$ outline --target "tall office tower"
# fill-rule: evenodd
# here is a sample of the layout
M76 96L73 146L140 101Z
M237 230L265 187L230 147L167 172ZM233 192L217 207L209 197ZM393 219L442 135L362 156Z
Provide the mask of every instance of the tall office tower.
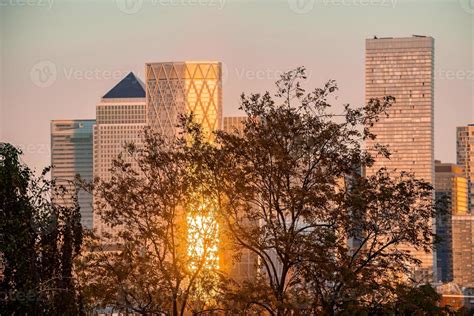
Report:
M247 249L241 249L240 254L238 260L232 260L233 251L225 255L228 257L224 261L233 263L229 270L229 274L236 280L241 282L244 281L255 280L258 270L258 260L257 255L253 252ZM245 116L234 117L223 117L223 131L230 133L242 133L244 126L244 122L249 118ZM275 262L278 262L276 258L275 257Z
M223 120L223 130L226 132L231 133L236 131L239 132L243 131L244 127L245 120L247 120L248 116L236 116L234 117L224 117Z
M63 185L68 189L68 193L57 202L65 206L73 206L72 194L75 194L77 188L78 200L81 216L81 222L83 226L90 229L93 227L92 208L92 195L79 188L74 184L76 175L87 181L91 181L93 174L93 126L96 120L53 120L51 123L51 163L53 167L51 177L59 185Z
M368 176L373 175L380 167L385 167L390 171L395 169L413 172L417 177L433 184L434 178L434 108L433 104L434 72L434 39L430 37L413 36L404 38L375 38L366 40L365 75L365 96L366 102L373 98L381 98L388 95L396 98L395 104L388 110L389 117L382 116L371 130L378 136L375 141L368 140L366 144L369 151L375 143L388 145L392 155L389 159L377 158L373 167L366 170ZM427 254L421 251L412 252L421 262L421 272L431 273L433 269L433 254Z
M469 190L469 199L470 203L469 206L470 212L474 214L474 124L470 124L466 126L457 127L457 164L464 167L465 176L468 180L470 189Z
M441 243L437 245L437 274L438 280L444 283L453 281L462 286L470 286L474 281L473 276L472 265L474 240L473 236L472 225L473 218L468 212L468 182L464 175L464 171L462 167L454 164L444 163L436 160L435 170L436 198L448 197L447 212L438 214L436 221L436 233L442 238Z
M195 121L202 124L203 130L208 134L208 139L212 140L211 132L221 128L222 120L222 74L220 62L176 62L150 63L146 64L147 101L148 107L147 113L150 126L156 131L168 137L176 136L179 115L193 113L195 117Z
M130 73L100 99L102 100L96 105L96 124L94 127L94 176L104 180L109 180L111 175L110 170L112 163L124 149L125 144L131 142L141 144L141 136L146 126L146 111L145 88L143 84L133 73ZM94 228L100 233L105 230L109 231L98 218L94 218Z

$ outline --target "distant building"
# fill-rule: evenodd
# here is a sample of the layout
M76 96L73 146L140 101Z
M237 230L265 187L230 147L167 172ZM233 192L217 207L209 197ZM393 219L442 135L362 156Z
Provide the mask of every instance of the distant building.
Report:
M232 262L232 264L229 268L229 272L232 277L236 280L241 282L244 281L255 280L257 275L258 267L258 259L257 255L253 252L247 249L242 249L240 252L240 257L235 261L231 261L232 259L233 252L227 253L224 261ZM237 116L233 117L223 117L223 131L230 133L235 133L233 132L241 133L244 128L244 123L247 119L247 116ZM276 257L274 262L277 262Z
M457 127L457 164L463 166L465 174L465 176L468 180L470 189L469 198L470 202L469 207L471 213L474 213L474 124L470 124L466 126Z
M239 132L243 131L245 121L249 118L246 116L234 116L232 117L224 117L223 120L223 130L229 133L236 131Z
M200 123L209 140L212 140L212 132L221 128L222 124L222 71L220 62L202 62L187 61L179 62L146 63L146 72L147 100L148 107L147 114L150 126L156 131L167 137L175 137L178 131L179 115L193 113L195 117L195 122Z
M438 214L436 222L436 232L442 239L441 243L437 245L437 257L438 281L445 282L453 282L463 287L474 287L474 281L473 261L474 257L474 237L473 232L474 217L468 213L468 182L464 175L463 167L453 164L437 162L435 168L436 174L435 186L437 199L444 197L448 198L449 202L445 213Z
M367 176L371 176L384 166L390 171L409 171L414 173L416 177L434 183L434 105L433 101L434 83L434 38L414 36L401 38L378 38L366 40L365 71L365 98L367 103L371 99L377 98L381 99L385 96L392 96L396 99L395 103L388 111L388 117L382 115L379 121L370 130L378 136L374 141L370 139L365 143L369 150L377 143L388 145L392 155L389 159L378 157L372 167L366 170ZM433 255L426 253L422 250L411 250L415 257L421 261L421 273L429 278L433 271Z
M130 73L101 98L100 102L96 105L96 124L94 128L94 176L106 181L110 180L111 174L110 169L114 160L124 151L124 147L126 143L132 143L138 144L142 143L142 135L146 126L146 110L145 85L132 73ZM94 220L94 228L100 233L104 230L108 230L97 216Z
M73 206L73 195L77 191L81 217L81 222L83 226L90 229L93 227L92 204L92 195L77 186L75 180L77 175L87 181L91 181L93 174L93 126L96 120L53 120L51 123L51 163L53 167L51 176L57 185L61 185L68 189L68 193L55 201L64 206Z

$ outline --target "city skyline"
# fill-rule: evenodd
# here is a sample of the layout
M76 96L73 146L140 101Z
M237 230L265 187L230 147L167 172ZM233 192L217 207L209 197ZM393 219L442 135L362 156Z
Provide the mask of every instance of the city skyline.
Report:
M318 2L306 12L296 12L290 1L277 1L269 8L267 3L254 3L226 1L223 8L179 5L173 6L159 5L145 2L139 11L128 15L113 1L96 4L97 8L84 19L87 8L81 4L58 1L51 8L35 7L2 6L0 10L2 27L2 95L0 133L3 140L19 145L24 148L26 161L38 170L50 162L49 121L53 119L93 118L95 103L102 93L132 70L144 81L145 62L173 60L218 60L223 62L223 100L224 116L237 116L242 114L237 110L240 94L270 89L280 73L300 65L306 66L309 74L308 87L321 85L329 79L335 79L340 87L339 98L333 103L338 106L344 103L362 104L364 99L364 40L374 36L409 36L416 34L432 36L436 39L435 56L435 158L455 163L455 128L474 122L472 102L472 14L457 1L436 2L429 6L398 0L395 6L324 5ZM55 70L51 80L41 83L35 72L38 68ZM183 36L175 37L163 31L174 19L182 22L176 30ZM14 124L24 112L31 113L20 120L32 128L18 133ZM81 21L96 31L92 34L76 26ZM247 22L237 28L231 24L239 18ZM190 15L195 9L208 19ZM102 43L109 45L107 50L96 50ZM124 50L116 49L119 44L134 48ZM42 25L41 34L34 31L37 23ZM291 27L277 22L284 17ZM330 21L333 28L320 29ZM402 15L404 24L395 23ZM21 28L16 27L19 21L23 22ZM343 36L351 29L350 36ZM107 27L102 27L105 18ZM157 33L150 29L161 29ZM61 42L69 45L56 45ZM125 34L128 42L123 41Z

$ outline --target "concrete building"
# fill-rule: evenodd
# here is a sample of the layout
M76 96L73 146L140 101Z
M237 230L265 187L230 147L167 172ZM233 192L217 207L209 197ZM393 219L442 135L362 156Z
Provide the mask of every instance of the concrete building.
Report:
M469 197L470 203L469 205L470 213L474 213L474 124L470 124L466 126L457 127L457 165L463 166L465 175L469 183L470 190Z
M395 97L396 102L388 111L388 117L382 116L370 130L378 136L374 141L369 140L365 143L369 150L377 143L388 145L392 155L389 159L377 158L373 167L366 170L367 175L371 176L381 168L385 167L390 171L409 171L414 173L416 177L423 179L428 182L433 183L434 179L434 108L433 100L434 80L434 41L432 37L415 36L402 38L375 38L366 40L365 73L365 98L367 102L375 98L382 98L389 95ZM421 260L421 272L428 277L433 271L433 254L428 254L421 250L414 253L415 257Z
M96 105L96 123L94 127L94 176L104 180L109 180L111 175L110 170L113 162L124 149L125 143L131 143L140 144L142 134L147 125L146 120L146 110L145 85L132 73L130 73L101 98L100 102ZM97 216L94 220L94 227L100 235L101 231L108 230ZM133 161L129 161L133 166Z
M53 167L51 176L57 185L63 185L68 189L68 193L60 198L56 198L56 202L66 206L72 206L74 202L73 197L77 190L81 216L81 222L84 227L90 229L93 227L92 204L92 195L77 186L75 180L78 174L84 181L91 181L93 174L93 126L96 120L53 120L51 123L51 163Z
M448 282L453 282L464 287L473 286L474 282L472 267L474 240L472 226L474 218L468 212L468 182L464 175L464 171L462 167L454 164L444 163L436 161L435 172L436 170L436 195L437 199L448 197L448 202L447 209L438 215L436 221L436 232L442 239L441 243L437 245L437 273L438 281L445 283Z

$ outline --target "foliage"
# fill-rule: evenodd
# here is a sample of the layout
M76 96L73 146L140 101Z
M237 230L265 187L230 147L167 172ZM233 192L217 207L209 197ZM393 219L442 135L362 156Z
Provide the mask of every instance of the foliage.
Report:
M202 198L207 195L205 170L200 168L204 162L198 154L202 153L203 142L200 128L194 125L183 137L168 141L147 130L142 145L128 144L126 152L115 161L110 180L96 179L93 190L96 197L95 207L105 228L97 234L99 239L89 247L90 251L80 265L86 280L84 287L85 293L90 293L94 303L104 307L112 306L121 311L130 310L141 314L158 313L173 315L183 315L187 309L196 312L213 307L211 294L217 291L216 286L220 278L219 273L209 261L217 225L199 225L189 241L188 230L194 223L188 219L198 216L203 220L216 206ZM190 245L200 240L200 244Z
M258 279L241 285L239 290L246 294L238 296L249 304L262 308L272 315L287 315L297 312L309 314L313 313L338 314L355 304L365 308L390 302L397 297L397 285L408 281L411 275L408 269L420 263L408 249L431 251L433 235L429 223L435 212L432 201L432 186L408 173L382 169L370 177L365 177L362 170L373 165L376 156L391 157L387 148L381 144L365 149L361 146L366 139L376 139L369 129L395 100L391 97L369 100L368 104L358 109L346 104L341 115L332 114L329 100L338 88L333 81L309 93L302 88L301 81L305 79L304 68L299 68L284 75L277 83L278 91L274 98L268 93L242 96L242 108L248 116L242 133L219 132L217 136L218 151L211 164L218 182L215 191L227 230L237 248L246 249L258 256L262 273ZM249 295L263 291L264 295Z
M44 169L40 176L36 177L30 169L20 161L21 151L9 144L0 144L0 251L3 261L3 277L0 284L1 297L0 302L0 310L7 314L53 315L76 314L80 313L80 305L72 270L74 258L79 255L82 241L82 230L77 199L73 198L72 207L66 207L64 203L55 202L68 194L64 187L56 187L55 183L45 179L49 168Z

